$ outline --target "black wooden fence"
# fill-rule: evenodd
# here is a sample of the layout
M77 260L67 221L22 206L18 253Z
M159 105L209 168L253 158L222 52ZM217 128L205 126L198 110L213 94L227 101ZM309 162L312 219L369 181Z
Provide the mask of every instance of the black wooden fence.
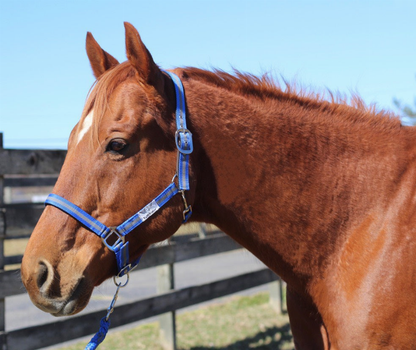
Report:
M27 350L41 348L95 333L100 319L105 313L105 309L61 320L53 323L45 324L9 331L5 331L5 304L10 296L26 293L19 278L19 270L4 271L5 265L20 264L22 255L4 257L4 241L8 239L28 238L43 209L43 204L24 203L12 204L4 202L4 188L35 186L53 186L64 160L66 152L54 150L15 150L2 148L2 135L0 132L0 342L4 350ZM242 248L238 244L220 232L214 232L205 238L197 237L181 243L174 243L149 249L137 270L158 266L158 294L152 297L117 306L117 312L111 316L112 327L124 325L160 314L161 331L165 339L164 346L168 349L175 349L175 310L264 284L269 283L273 292L271 299L278 310L282 308L280 279L269 270L265 269L202 285L174 290L173 264L178 262Z

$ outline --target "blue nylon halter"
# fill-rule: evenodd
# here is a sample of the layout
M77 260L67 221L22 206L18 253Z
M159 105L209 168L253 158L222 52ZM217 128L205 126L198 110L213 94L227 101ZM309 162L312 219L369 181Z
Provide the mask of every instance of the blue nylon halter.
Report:
M148 204L131 217L117 227L108 227L74 204L60 196L55 194L50 194L45 201L45 205L51 205L63 211L78 221L88 229L100 237L107 248L115 253L118 269L118 277L122 276L138 265L141 257L130 263L129 252L129 242L125 242L125 236L154 214L173 197L180 192L185 208L183 212L183 222L186 222L192 214L192 208L187 203L184 192L190 189L189 180L189 156L193 150L192 133L187 129L186 120L186 111L184 89L181 81L179 77L171 72L165 71L171 78L175 86L176 102L176 126L175 141L178 152L177 167L176 173L170 185ZM108 241L113 234L117 237L115 243L111 244ZM175 182L176 177L178 178L178 186Z

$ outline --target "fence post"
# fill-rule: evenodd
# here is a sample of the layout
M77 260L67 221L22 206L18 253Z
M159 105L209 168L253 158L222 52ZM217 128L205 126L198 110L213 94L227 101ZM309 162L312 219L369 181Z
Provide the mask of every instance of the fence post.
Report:
M199 226L198 235L200 239L206 238L207 234L207 227L205 223L201 223Z
M273 282L269 283L269 295L270 304L274 310L280 314L282 314L286 311L285 302L283 296L283 283L281 279L279 278L278 280Z
M159 316L159 323L160 329L159 333L160 337L160 341L163 348L167 350L176 350L176 312L172 311ZM157 293L162 294L171 290L174 289L174 264L166 264L157 267ZM169 244L169 240L166 240L162 243L165 245Z
M4 188L4 173L0 172L0 232L0 271L4 271L5 260L4 257L4 241L6 230L6 226L4 214L3 210L4 202L3 194ZM7 349L7 344L5 332L5 299L1 297L0 302L0 335L1 347L3 350ZM3 148L3 133L0 133L0 153Z

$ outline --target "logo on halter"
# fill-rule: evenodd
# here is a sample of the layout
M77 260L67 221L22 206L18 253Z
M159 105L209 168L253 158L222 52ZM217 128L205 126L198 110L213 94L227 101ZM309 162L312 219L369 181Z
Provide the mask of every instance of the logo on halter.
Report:
M137 213L142 222L146 220L152 215L160 208L158 204L157 204L155 200L154 200L147 205L141 210Z

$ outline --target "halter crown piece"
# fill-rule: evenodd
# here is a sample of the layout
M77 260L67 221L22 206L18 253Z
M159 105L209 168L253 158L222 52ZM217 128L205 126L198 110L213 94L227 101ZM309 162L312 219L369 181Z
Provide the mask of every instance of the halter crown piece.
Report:
M74 204L59 195L53 194L49 194L44 205L51 205L61 210L78 221L86 228L100 237L104 245L109 249L115 253L118 268L118 272L114 279L117 289L108 311L107 316L102 319L100 329L87 346L85 350L94 350L104 340L109 326L109 317L114 308L119 289L128 283L128 272L135 268L138 264L141 257L130 263L129 252L129 242L125 241L125 236L154 214L165 204L178 193L181 195L184 204L183 219L184 224L192 214L192 207L188 205L185 196L185 191L190 189L189 180L189 156L193 150L192 133L187 129L186 120L186 110L184 90L182 83L179 77L171 72L165 71L171 78L175 88L176 100L176 126L175 141L177 149L177 169L170 185L148 204L132 216L117 227L108 227ZM116 277L121 277L127 274L127 280L124 284L116 281ZM113 236L117 240L112 244L109 243L109 238ZM178 185L174 182L177 177Z

